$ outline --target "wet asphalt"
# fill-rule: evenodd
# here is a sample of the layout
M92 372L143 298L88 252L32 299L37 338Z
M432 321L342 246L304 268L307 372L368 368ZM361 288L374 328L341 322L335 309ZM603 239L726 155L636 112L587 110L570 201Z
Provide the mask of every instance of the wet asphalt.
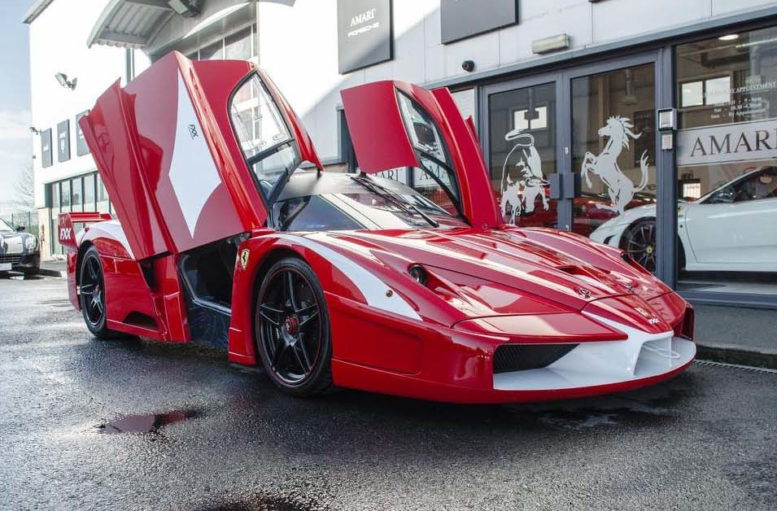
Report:
M221 351L191 344L167 345L130 339L103 341L92 338L67 300L64 279L21 280L0 278L0 509L308 510L324 509L777 509L777 374L697 363L677 379L650 389L614 396L548 404L513 406L464 406L429 403L346 390L311 401L280 395L261 372L230 365Z

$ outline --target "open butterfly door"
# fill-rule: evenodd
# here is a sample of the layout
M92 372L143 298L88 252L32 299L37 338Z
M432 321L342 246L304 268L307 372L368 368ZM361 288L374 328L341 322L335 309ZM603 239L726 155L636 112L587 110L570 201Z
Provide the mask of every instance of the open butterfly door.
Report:
M268 78L247 61L190 61L177 52L172 52L155 63L124 88L115 83L100 97L91 112L80 121L82 129L135 258L139 260L163 254L176 254L262 226L267 218L267 204L275 187L267 188L256 171L257 167L277 178L274 186L281 187L303 160L321 166L309 137L288 104ZM283 151L290 154L283 161L283 171L276 177L278 154ZM262 113L274 122L260 122Z
M448 89L441 88L431 91L415 85L397 81L381 81L346 89L341 92L345 114L360 170L369 174L405 167L423 169L446 190L460 213L474 228L493 228L501 222L486 165L472 122L464 120Z

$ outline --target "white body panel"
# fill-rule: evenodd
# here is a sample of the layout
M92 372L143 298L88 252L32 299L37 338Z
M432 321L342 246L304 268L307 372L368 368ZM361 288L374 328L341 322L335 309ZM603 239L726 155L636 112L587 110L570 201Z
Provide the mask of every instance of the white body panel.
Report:
M554 389L571 389L613 384L644 379L665 374L686 365L694 358L696 351L695 344L691 341L673 336L673 331L656 334L651 334L596 316L590 315L595 319L627 334L628 338L624 341L586 342L580 344L558 360L546 367L534 369L494 374L494 388L498 390L513 391L528 391Z
M681 226L680 235L686 250L686 270L757 271L777 271L777 198L765 199L726 204L689 203L683 206L679 220Z

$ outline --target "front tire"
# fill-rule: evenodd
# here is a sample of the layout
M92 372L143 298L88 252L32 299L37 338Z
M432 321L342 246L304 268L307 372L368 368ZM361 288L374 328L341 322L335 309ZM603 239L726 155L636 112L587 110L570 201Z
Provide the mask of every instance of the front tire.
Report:
M321 285L309 265L297 258L287 257L272 265L263 280L257 297L254 321L256 347L264 367L273 382L284 391L295 396L308 397L325 393L332 389L331 364L332 349L329 317Z
M94 336L100 339L106 339L112 336L113 332L107 328L107 321L105 291L103 271L98 251L95 247L90 247L84 254L80 267L79 280L79 297L82 313L87 327Z

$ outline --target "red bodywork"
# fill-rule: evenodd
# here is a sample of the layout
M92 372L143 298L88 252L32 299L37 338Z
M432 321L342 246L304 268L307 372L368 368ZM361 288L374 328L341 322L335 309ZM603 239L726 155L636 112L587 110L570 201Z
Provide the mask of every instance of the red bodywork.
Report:
M631 377L539 388L509 381L500 389L492 366L496 348L506 345L576 344L592 348L628 343L630 328L649 339L670 331L677 337L692 338L692 309L674 292L612 247L595 244L577 235L548 229L519 229L502 223L473 124L462 119L447 89L428 90L400 82L379 82L343 91L343 103L361 170L371 173L398 167L418 167L418 158L397 106L397 92L404 93L424 108L439 127L459 182L461 212L471 227L449 230L357 231L283 234L267 227L268 210L245 161L230 121L229 106L233 91L252 73L257 73L278 106L304 160L322 169L312 144L294 112L265 75L249 63L233 61L191 62L175 52L158 61L125 88L113 84L80 123L121 224L93 214L65 214L60 216L60 237L69 232L68 276L71 301L78 308L77 282L80 257L90 245L98 248L104 271L108 328L171 343L192 340L178 264L183 253L214 241L244 234L238 253L246 256L235 265L228 336L229 359L242 364L257 365L253 311L257 289L268 264L282 255L294 254L310 264L322 285L330 317L333 347L332 372L335 385L419 398L457 402L513 402L589 395L643 386L672 376L688 366L693 356L656 374L640 377L634 366ZM343 264L344 259L381 285L377 295L395 297L383 304ZM430 275L426 287L409 277L407 267L421 263ZM87 224L75 237L72 222Z

